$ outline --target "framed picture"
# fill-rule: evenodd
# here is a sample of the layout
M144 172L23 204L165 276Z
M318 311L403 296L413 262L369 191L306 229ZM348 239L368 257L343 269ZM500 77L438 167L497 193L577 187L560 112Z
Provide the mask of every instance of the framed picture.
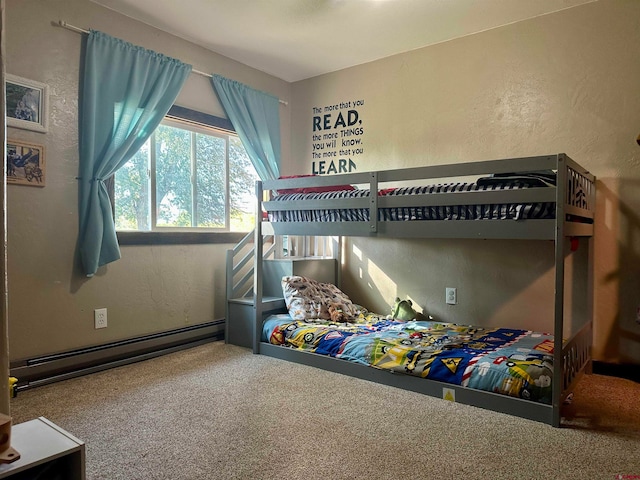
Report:
M6 160L7 174L7 184L24 185L42 187L45 185L45 155L44 146L7 139L7 156Z
M6 74L6 112L7 126L36 131L39 132L47 132L48 125L48 86L45 84L13 75Z

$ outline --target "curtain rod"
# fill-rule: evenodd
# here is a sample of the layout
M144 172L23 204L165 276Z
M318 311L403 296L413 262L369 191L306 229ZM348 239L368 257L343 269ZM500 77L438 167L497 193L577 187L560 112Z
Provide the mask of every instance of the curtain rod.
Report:
M84 29L68 24L66 21L60 20L57 23L59 26L69 30L77 33L88 34L90 33L89 30ZM212 75L192 68L192 72L196 74L210 78L214 77ZM286 101L279 99L279 102L284 105L289 105Z

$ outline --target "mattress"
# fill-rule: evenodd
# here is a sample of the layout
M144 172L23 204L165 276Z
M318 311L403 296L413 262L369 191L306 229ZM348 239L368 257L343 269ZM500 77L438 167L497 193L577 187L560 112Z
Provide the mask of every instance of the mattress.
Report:
M553 336L545 333L516 329L482 327L432 321L398 321L375 314L360 314L354 323L337 324L326 320L294 320L287 314L270 315L263 324L262 341L341 359L376 368L519 398L550 405L553 373Z
M424 206L378 208L378 221L468 220L495 220L550 219L555 218L555 202L541 202L537 203L518 203ZM379 196L445 195L451 193L505 190L516 190L537 187L551 187L555 185L555 174L530 174L506 175L481 178L474 182L462 182L384 189L377 192ZM329 222L352 221L369 221L370 208L339 208L337 209L297 209L268 212L269 222ZM296 202L302 200L316 200L361 198L370 196L370 190L349 188L326 191L309 192L310 189L300 189L300 192L279 194L271 199L275 202Z

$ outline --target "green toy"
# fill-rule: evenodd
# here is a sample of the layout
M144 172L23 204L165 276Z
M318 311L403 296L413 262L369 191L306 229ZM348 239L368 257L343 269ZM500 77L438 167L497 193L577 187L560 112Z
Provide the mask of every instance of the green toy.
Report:
M392 308L391 314L394 319L405 321L415 320L422 321L433 319L431 317L416 311L412 306L412 301L408 299L402 300L397 297L394 304Z

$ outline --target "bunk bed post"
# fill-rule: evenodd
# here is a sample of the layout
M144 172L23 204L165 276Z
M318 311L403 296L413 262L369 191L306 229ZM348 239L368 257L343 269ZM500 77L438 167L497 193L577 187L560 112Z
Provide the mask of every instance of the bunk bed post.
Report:
M226 253L226 289L225 296L226 300L225 305L225 328L224 332L225 342L227 345L229 342L229 333L230 311L229 302L232 295L233 289L233 250L229 249Z
M564 380L563 338L564 326L565 251L566 247L566 242L564 230L567 181L567 166L563 154L558 154L557 159L556 217L555 244L555 271L554 324L554 363L552 389L552 424L555 428L560 426L561 416L561 402Z
M340 288L342 288L342 274L343 254L342 247L343 243L342 236L332 237L332 254L333 258L337 260L336 275L336 285Z
M378 176L377 172L370 172L370 191L369 199L370 206L369 211L369 215L370 233L376 233L378 230L378 224L377 226L378 218Z
M254 277L253 300L254 314L253 353L258 355L260 348L260 344L262 321L263 307L262 303L263 293L263 251L262 212L263 190L262 181L256 181L256 197L257 201L256 214L254 244Z

